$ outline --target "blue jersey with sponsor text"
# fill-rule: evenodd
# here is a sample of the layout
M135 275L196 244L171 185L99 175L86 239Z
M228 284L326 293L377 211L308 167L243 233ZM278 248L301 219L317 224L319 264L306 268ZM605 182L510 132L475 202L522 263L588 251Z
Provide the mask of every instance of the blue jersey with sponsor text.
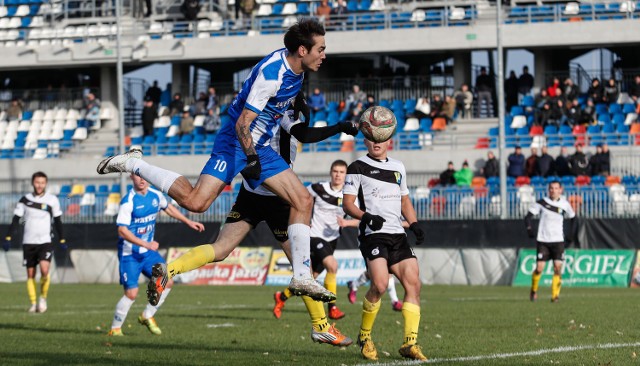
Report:
M217 144L224 136L226 141L237 141L235 125L243 109L246 108L258 114L257 118L249 125L255 147L267 146L279 126L280 120L302 87L304 74L295 74L291 69L286 59L288 52L285 48L272 53L255 65L250 74L244 82L241 90L231 104L228 112L232 122L223 124L216 140Z
M167 208L168 203L164 195L155 189L149 188L144 196L132 189L122 198L119 211L116 222L118 226L126 226L136 237L148 242L153 240L154 236L156 220L159 211ZM141 257L149 251L146 248L133 244L119 236L118 247L118 253L119 257L132 255L135 257Z

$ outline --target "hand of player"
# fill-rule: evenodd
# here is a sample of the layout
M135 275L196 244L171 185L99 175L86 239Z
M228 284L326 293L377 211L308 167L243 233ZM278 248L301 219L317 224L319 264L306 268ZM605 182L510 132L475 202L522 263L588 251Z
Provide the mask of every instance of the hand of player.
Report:
M245 167L241 172L241 173L245 179L259 179L261 172L261 166L259 158L257 154L252 154L247 156L247 163Z
M203 232L205 229L204 225L202 223L193 221L188 222L188 226L195 230L199 232Z
M410 225L409 229L413 232L416 237L416 245L421 245L424 241L425 237L425 233L424 232L420 227L418 223L419 222L415 222Z
M63 238L59 240L59 244L61 249L63 250L67 250L68 248L68 246L66 242L66 239L63 239Z
M362 217L361 222L366 224L372 231L377 231L379 230L383 227L383 223L387 221L382 217L378 215L373 215L367 212L365 212Z
M152 242L147 242L147 244L146 248L150 250L157 251L159 247L159 243L156 241L150 241Z
M532 228L533 227L527 227L527 233L529 238L534 238L536 237L534 232Z
M352 136L356 136L359 133L358 124L354 122L340 122L338 125L340 129L340 131L347 134Z
M307 103L306 98L302 90L300 90L296 97L294 102L293 113L294 120L298 120L301 112L306 123L310 123L310 110Z
M11 244L11 237L9 236L7 236L3 242L3 244L2 246L4 251L7 252L10 250Z

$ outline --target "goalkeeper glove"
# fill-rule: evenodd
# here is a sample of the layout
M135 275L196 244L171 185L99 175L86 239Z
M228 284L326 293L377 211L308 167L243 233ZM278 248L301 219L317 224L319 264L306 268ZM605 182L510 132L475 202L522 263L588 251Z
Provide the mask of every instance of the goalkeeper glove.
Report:
M252 154L247 156L247 163L245 167L241 172L241 173L245 179L259 179L261 174L261 166L259 158L257 154Z
M536 237L534 232L532 228L533 227L527 227L527 233L529 238L534 238Z
M339 125L340 131L347 134L352 136L356 136L359 132L358 128L358 124L353 122L340 122Z
M417 222L415 222L410 225L409 229L413 232L416 237L416 245L420 245L424 242L425 236L424 231L422 230Z
M310 123L310 110L307 103L306 98L302 90L300 90L296 97L294 102L293 113L294 120L299 120L301 112L306 123Z
M68 249L68 245L66 243L66 239L60 239L59 242L59 244L62 250L66 250Z
M376 231L380 230L383 226L383 223L387 221L382 217L378 215L373 215L369 213L365 212L362 217L361 222L362 223L366 224L372 231Z

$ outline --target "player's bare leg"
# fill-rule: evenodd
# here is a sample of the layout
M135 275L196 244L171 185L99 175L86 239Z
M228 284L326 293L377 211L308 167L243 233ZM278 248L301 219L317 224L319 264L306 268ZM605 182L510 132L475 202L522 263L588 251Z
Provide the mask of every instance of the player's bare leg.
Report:
M306 295L316 300L327 302L335 299L335 295L314 280L311 274L310 263L310 221L313 204L312 197L299 179L290 168L265 180L264 185L273 192L288 203L291 207L289 219L288 235L291 243L293 275L289 288L297 296Z

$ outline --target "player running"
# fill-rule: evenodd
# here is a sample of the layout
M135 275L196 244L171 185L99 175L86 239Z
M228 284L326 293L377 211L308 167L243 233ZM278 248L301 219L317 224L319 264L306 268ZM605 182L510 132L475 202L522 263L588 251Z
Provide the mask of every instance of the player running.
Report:
M228 112L233 122L224 124L217 135L211 156L203 169L195 187L184 177L176 173L149 164L141 159L142 153L138 150L107 158L98 165L98 173L133 172L168 194L181 206L193 212L204 212L238 173L242 173L252 190L262 184L291 206L288 229L292 250L293 277L288 288L296 295L308 295L317 300L328 301L334 300L335 296L315 281L311 275L310 266L310 220L313 201L309 193L289 166L271 147L270 142L285 112L294 100L305 99L300 92L305 72L316 72L325 58L325 29L316 19L302 19L288 29L284 37L285 48L273 52L258 63L244 82L241 90L231 104ZM188 269L194 269L214 260L206 246L201 246L192 249L188 255L189 261L185 264Z
M289 258L291 260L291 249L287 229L288 217L290 213L289 206L286 202L261 186L253 189L243 180L243 185L215 243L201 246L209 252L206 256L213 258L211 262L223 261L261 221L265 221ZM292 164L296 157L298 141L305 143L317 142L341 132L355 135L359 132L352 123L340 123L335 125L319 128L308 128L308 124L295 117L299 113L288 110L282 121L281 128L277 130L276 135L270 142L272 147L282 156L284 160ZM347 346L352 344L352 340L343 334L333 325L329 325L322 303L314 300L307 296L301 296L312 320L312 328L311 337L314 342L330 344L336 346ZM167 278L171 278L175 275L195 269L184 265L190 261L191 250L169 264L170 270L166 270L165 265L161 264L154 266L154 271L161 274L168 273ZM149 283L147 293L149 302L154 305L163 292L162 282L152 278Z
M344 214L342 206L343 195L342 191L346 175L347 163L342 160L335 160L330 167L330 182L315 183L307 187L314 199L314 203L311 228L311 260L314 279L326 269L324 285L330 292L337 294L337 278L338 263L333 254L334 254L341 228L347 226L358 227L359 220L347 220L343 218ZM273 310L274 316L279 319L286 302L292 294L289 290L277 291L274 296L275 304ZM341 319L346 315L336 305L336 300L327 303L329 318L334 319Z
M552 291L551 302L558 302L561 286L561 277L564 260L565 238L563 227L563 222L565 217L571 219L571 226L569 232L573 230L572 226L575 213L569 202L562 196L563 190L561 183L558 181L551 181L548 187L548 197L539 200L530 207L525 219L525 223L529 237L536 238L537 244L537 265L532 275L532 282L530 296L530 301L536 301L539 282L546 262L553 259L553 264L554 272L552 280ZM537 235L533 232L532 219L534 215L540 215L540 220Z
M410 223L409 227L416 236L416 244L421 244L424 239L424 233L417 222L416 214L410 199L406 181L406 171L403 163L387 156L390 140L380 143L364 140L369 153L352 163L348 168L345 184L343 205L345 212L352 217L360 219L360 250L366 262L372 284L363 301L362 319L358 340L363 358L377 360L377 351L371 337L371 331L381 303L381 296L385 292L389 279L389 273L393 273L399 279L405 290L404 303L402 309L404 321L404 341L399 351L403 357L418 360L427 360L420 347L416 344L420 319L420 288L419 269L416 257L408 242L402 223L403 219ZM359 198L359 206L354 202Z
M43 313L47 311L47 298L50 285L50 263L53 256L52 233L52 220L57 232L61 249L66 250L66 241L63 236L60 204L57 196L45 192L48 181L47 175L41 172L37 172L32 175L32 181L33 192L22 197L18 202L14 211L14 216L8 229L3 247L5 251L9 250L13 233L20 224L20 220L24 220L23 249L23 264L27 269L27 289L30 302L29 313ZM41 290L39 299L36 305L37 295L35 277L38 264L40 268L40 285Z
M117 303L109 336L124 336L121 329L126 317L138 294L138 282L141 273L150 278L153 264L165 261L158 252L159 243L154 240L155 226L157 216L162 209L170 216L177 219L195 230L200 232L204 231L204 226L187 218L176 208L168 203L164 195L160 192L149 187L148 181L132 173L133 188L122 198L116 222L118 226L118 251L120 282L124 288L124 295ZM153 317L168 295L174 281L169 281L165 290L155 306L148 304L143 312L138 318L139 323L146 326L152 334L158 335L162 333Z

